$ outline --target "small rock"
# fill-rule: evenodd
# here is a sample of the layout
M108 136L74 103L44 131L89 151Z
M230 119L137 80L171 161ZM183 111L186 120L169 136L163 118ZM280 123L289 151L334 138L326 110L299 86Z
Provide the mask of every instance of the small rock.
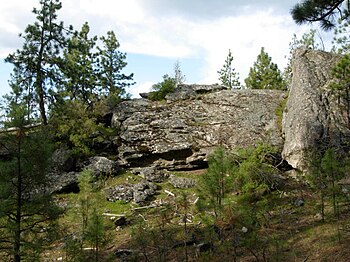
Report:
M243 233L247 233L248 231L248 229L247 228L243 226L241 230Z
M301 197L297 198L294 202L294 206L299 207L304 206L305 202L303 198Z
M322 219L322 214L318 213L314 216L314 219L317 221L321 221Z

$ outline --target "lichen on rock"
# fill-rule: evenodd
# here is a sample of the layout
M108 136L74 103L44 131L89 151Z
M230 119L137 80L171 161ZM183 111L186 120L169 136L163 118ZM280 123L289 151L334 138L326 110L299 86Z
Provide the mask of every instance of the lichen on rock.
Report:
M207 167L207 155L220 144L224 144L227 148L242 147L252 145L262 141L277 146L282 149L283 143L280 131L277 127L276 121L277 117L275 111L285 97L286 92L275 90L223 90L218 86L187 86L183 85L178 93L180 97L175 98L177 93L172 94L172 98L162 102L143 99L136 99L122 102L114 111L112 122L120 131L118 141L120 141L118 156L121 167L137 167L156 166L160 169L175 170L181 170L203 168ZM190 99L183 99L183 92L191 94Z

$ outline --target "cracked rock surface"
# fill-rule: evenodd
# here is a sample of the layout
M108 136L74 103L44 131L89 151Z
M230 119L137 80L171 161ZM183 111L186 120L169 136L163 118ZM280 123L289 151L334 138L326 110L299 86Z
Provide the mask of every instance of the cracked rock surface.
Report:
M113 112L112 125L119 129L120 134L118 138L120 142L118 151L119 165L126 167L139 167L154 166L159 169L176 170L182 170L206 167L207 156L213 149L222 143L228 148L255 145L259 140L282 148L283 142L280 131L276 123L277 119L275 111L285 97L287 92L275 90L222 90L216 85L212 85L214 90L210 91L210 86L197 86L181 86L186 95L183 95L181 90L176 92L178 99L173 95L166 101L156 102L145 99L137 99L121 102Z

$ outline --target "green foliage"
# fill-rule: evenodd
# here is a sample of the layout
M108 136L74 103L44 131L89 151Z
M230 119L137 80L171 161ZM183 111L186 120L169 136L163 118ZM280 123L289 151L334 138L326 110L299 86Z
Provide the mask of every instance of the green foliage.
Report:
M153 91L149 93L149 99L155 101L159 101L164 100L167 94L174 92L175 88L179 85L184 83L185 81L185 77L182 73L180 63L179 61L176 61L174 65L174 76L170 76L166 73L163 77L163 81L153 85L152 88Z
M118 50L120 46L115 34L113 31L107 31L107 37L103 36L99 39L102 41L103 47L97 47L98 51L98 62L100 73L100 82L99 84L102 90L103 91L107 92L108 97L124 97L126 92L124 88L129 86L135 84L132 82L134 74L126 75L122 73L122 69L127 66L126 57L126 53L123 53Z
M350 56L346 53L340 60L332 69L332 74L334 78L335 81L330 85L330 89L338 96L338 105L341 106L342 104L341 98L342 98L346 101L344 101L347 118L347 123L349 126L350 122L350 88L349 84L350 74Z
M72 223L77 226L67 230L70 231L74 230L73 234L75 238L70 237L69 232L65 245L65 250L68 261L100 261L100 252L102 247L106 244L108 234L105 232L110 228L102 216L103 210L103 205L101 205L103 198L100 189L92 183L92 175L90 171L83 171L79 177L79 187L80 191L77 197L77 201L71 204L73 208L67 212L74 212ZM90 248L90 251L83 251L86 247Z
M223 146L219 147L209 156L208 161L209 166L207 172L200 177L199 182L199 188L200 200L198 203L199 209L211 209L214 213L216 218L218 217L221 207L222 209L223 200L226 194L231 186L229 182L234 168L234 163L229 155Z
M306 48L314 50L318 50L321 48L321 44L318 42L317 41L315 37L317 32L317 30L315 29L310 29L308 32L303 34L301 38L302 39L297 39L295 33L292 42L292 49L294 49L300 46L304 46Z
M9 55L6 60L14 65L16 71L15 75L17 84L19 84L21 88L27 92L28 103L36 105L35 109L40 112L42 122L47 125L47 112L46 114L47 101L53 99L51 92L53 89L53 83L57 83L59 74L57 71L59 63L59 55L63 46L65 45L66 41L64 34L64 29L63 22L57 22L57 11L61 9L62 5L59 0L40 0L40 9L34 8L33 12L37 21L27 26L23 35L19 35L24 38L24 43L22 49L18 49L15 53ZM20 72L20 78L17 76Z
M309 22L320 22L321 26L324 30L328 30L334 27L336 21L336 17L339 16L343 19L349 19L349 0L335 0L329 1L309 0L305 0L300 3L298 3L292 8L291 13L294 20L297 24L301 24ZM346 4L344 10L341 9L343 2L347 3Z
M275 110L275 114L277 118L276 121L276 125L279 131L280 130L282 133L282 123L284 110L285 110L288 99L288 97L287 97L283 99Z
M274 237L267 228L269 221L266 217L268 212L273 204L270 201L270 193L281 185L278 179L279 170L274 167L276 160L277 153L276 149L266 144L260 143L254 147L242 148L232 153L229 153L221 147L215 150L208 160L209 165L208 172L200 178L200 186L198 206L201 211L212 211L216 217L206 216L206 224L214 226L216 234L222 248L223 239L229 239L234 258L234 261L238 261L238 248L243 248L251 253L258 260L269 261L271 241ZM211 236L209 241L214 241L215 237ZM220 252L228 252L226 251L220 250Z
M271 59L262 46L260 53L257 58L257 60L253 66L250 70L248 77L245 79L246 87L250 89L278 89L282 90L286 89L286 85L283 79L280 71L278 68L277 64L271 62Z
M78 100L68 100L66 101L62 101L62 105L56 105L55 112L50 123L51 130L54 136L58 138L63 143L67 143L73 150L77 154L90 155L93 151L94 141L98 142L98 140L108 137L109 129L104 127L102 124L98 124L97 121L98 117L104 112L103 104L99 103L101 106L100 110L97 103L94 110L89 110L84 103Z
M276 149L268 145L260 143L255 147L242 148L238 150L233 154L228 153L223 147L217 148L209 158L208 161L209 166L207 172L200 177L199 182L199 192L200 196L198 206L200 210L211 210L214 214L215 218L217 219L225 202L225 199L230 191L241 192L241 199L247 201L255 201L271 190L275 189L280 185L275 175L279 172L273 165L275 159Z
M219 76L219 80L220 80L222 84L230 89L234 88L238 88L239 89L241 85L239 80L239 76L235 69L232 67L233 58L231 50L229 50L229 52L222 69L218 71Z
M332 42L333 44L332 51L341 54L345 54L349 53L350 49L350 45L349 32L350 21L346 20L339 19L337 25L334 29L334 37Z
M163 76L163 81L152 86L152 88L154 91L150 93L149 98L150 99L155 101L159 101L164 99L167 94L174 92L176 85L176 79L166 74L166 75Z
M95 36L90 39L88 35L91 30L87 22L82 27L80 32L75 32L68 42L68 46L64 51L62 71L64 83L63 90L60 94L65 97L68 96L70 100L80 100L87 104L97 95L95 90L97 87L98 78L96 70L96 54L92 52L96 45L97 37Z
M133 74L128 75L122 74L122 70L127 64L125 60L127 55L117 50L120 46L113 31L108 31L106 37L100 37L101 47L96 45L98 36L89 37L90 28L87 22L82 26L80 31L73 32L73 28L64 28L63 22L57 22L57 13L62 7L60 0L40 0L40 8L33 11L36 16L36 20L32 25L28 25L23 35L24 41L23 47L7 57L6 61L14 65L11 83L12 92L17 101L22 101L27 105L28 117L37 119L39 112L42 123L47 125L51 115L63 114L59 117L65 117L71 112L65 112L60 105L77 100L92 110L98 101L104 100L108 106L113 107L125 96L125 87L132 85Z
M72 100L80 100L89 105L94 101L101 96L105 96L112 100L119 100L125 96L125 87L132 85L133 74L126 75L121 72L123 68L128 64L125 61L127 55L118 50L120 45L113 31L107 31L107 37L102 36L100 39L102 43L103 47L96 46L97 36L89 38L90 26L85 22L80 32L75 32L68 42L68 46L64 51L63 65L61 69L64 78L64 83L59 96L68 97ZM98 52L94 52L97 47ZM112 105L117 103L114 101Z
M61 214L61 211L53 201L52 197L49 191L50 180L48 176L52 151L53 148L46 130L39 127L34 130L27 128L28 121L26 119L27 112L26 105L16 104L13 103L9 111L7 125L15 128L14 131L1 134L0 139L1 146L6 150L6 157L0 160L0 249L5 251L9 255L13 257L13 261L28 260L28 261L37 259L43 250L47 248L55 239L55 233L57 229L55 223L56 218Z
M275 176L279 171L273 166L277 153L276 149L267 144L260 143L255 147L249 147L240 149L235 153L239 156L240 160L239 168L237 172L238 176L237 175L238 180L236 182L240 190L247 193L253 192L258 195L263 194L267 191L277 188L279 185L278 181Z
M338 181L344 177L348 169L346 162L347 160L342 155L338 153L336 149L331 147L332 148L327 148L323 155L311 153L314 157L309 164L310 168L310 172L308 178L312 185L314 189L320 193L320 202L322 218L324 221L325 213L325 206L326 198L330 197L332 199L333 213L336 217L339 213L338 207L338 203L341 198L342 194Z

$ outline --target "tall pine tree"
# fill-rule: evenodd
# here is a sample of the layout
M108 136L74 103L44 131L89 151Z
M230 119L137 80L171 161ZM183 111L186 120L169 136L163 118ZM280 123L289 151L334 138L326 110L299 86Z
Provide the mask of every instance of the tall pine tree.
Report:
M271 62L271 57L267 54L262 46L260 53L257 58L257 60L254 64L249 73L248 77L245 79L246 87L252 89L278 89L282 90L286 89L286 85L283 80L280 70L278 68L277 64Z
M33 12L36 16L36 21L32 24L28 25L24 33L20 35L24 40L23 47L7 57L5 61L12 63L15 67L17 71L23 74L23 79L30 84L27 88L33 87L31 92L32 96L30 97L37 105L43 124L47 125L47 113L48 99L53 88L53 83L57 81L58 74L56 70L59 64L59 55L66 42L64 32L63 22L57 22L57 12L62 6L59 0L41 0L39 9L34 8Z
M96 36L89 38L90 27L87 22L82 27L80 31L75 33L69 40L67 49L64 50L64 56L62 70L64 78L64 88L65 94L72 100L78 100L82 101L86 104L89 104L97 94L97 89L98 77L96 67L96 54L92 52L96 44L97 38Z
M126 59L126 54L118 50L120 46L115 34L113 31L108 31L107 36L103 36L99 39L102 41L102 47L97 47L98 51L98 62L100 73L100 84L101 90L111 97L121 98L121 97L125 96L126 92L125 88L130 86L134 84L133 79L133 73L127 75L121 72L127 64Z
M32 130L30 124L26 119L26 105L11 102L7 120L4 124L5 128L9 126L12 128L2 130L0 136L0 146L3 153L0 160L0 250L13 257L13 261L18 262L22 260L31 261L39 261L41 251L50 245L54 234L57 229L54 225L55 220L61 212L59 208L53 203L51 194L48 189L49 182L48 175L48 170L50 162L51 148L46 132L40 127Z

